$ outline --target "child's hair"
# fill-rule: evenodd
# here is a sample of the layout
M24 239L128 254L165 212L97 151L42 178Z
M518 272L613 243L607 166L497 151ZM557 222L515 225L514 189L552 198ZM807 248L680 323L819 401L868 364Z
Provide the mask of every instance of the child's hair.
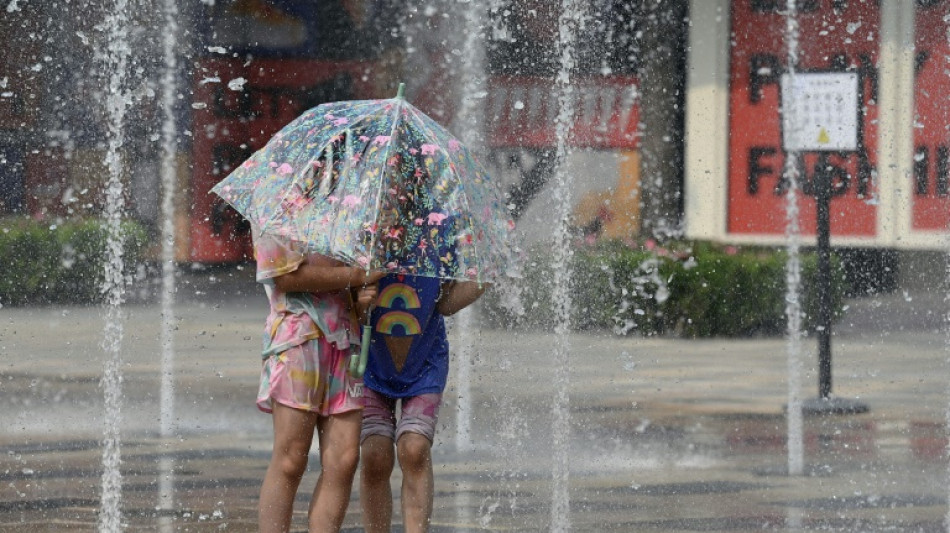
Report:
M303 194L311 198L317 197L326 198L335 193L338 186L344 160L348 146L348 134L343 132L326 145L317 157L310 161L308 172L300 184Z

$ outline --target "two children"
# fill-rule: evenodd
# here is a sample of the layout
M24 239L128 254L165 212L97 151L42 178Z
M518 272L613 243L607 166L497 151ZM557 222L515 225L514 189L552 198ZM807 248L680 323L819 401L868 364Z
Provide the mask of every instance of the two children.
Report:
M289 531L295 495L305 468L315 429L319 440L321 469L308 512L310 531L339 531L345 514L362 443L361 497L366 531L389 531L393 505L389 481L397 456L403 472L402 502L406 531L427 531L432 509L433 480L430 450L439 408L448 373L448 346L443 318L475 302L485 288L471 282L444 282L438 279L364 271L321 256L305 255L293 246L254 231L257 279L263 283L271 307L264 332L264 358L257 407L273 414L274 442L272 457L261 490L259 509L260 531ZM347 373L351 344L357 343L356 325L373 306L372 321L374 328L365 383ZM397 425L395 413L398 402L402 414Z

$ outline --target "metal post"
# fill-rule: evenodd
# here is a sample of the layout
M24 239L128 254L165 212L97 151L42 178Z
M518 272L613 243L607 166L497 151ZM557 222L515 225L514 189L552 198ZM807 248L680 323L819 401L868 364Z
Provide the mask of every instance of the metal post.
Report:
M833 291L831 275L830 218L830 204L832 197L832 174L827 167L824 158L820 158L814 173L813 183L816 201L817 265L816 288L818 292L818 313L817 328L819 368L819 397L803 402L802 409L803 413L813 415L842 414L856 414L868 412L869 406L861 401L832 397L831 344L833 309Z
M814 180L817 209L817 276L816 283L818 291L818 314L817 327L819 370L819 397L826 400L830 397L832 385L831 362L831 340L833 300L831 278L830 221L831 174L824 168L816 169Z

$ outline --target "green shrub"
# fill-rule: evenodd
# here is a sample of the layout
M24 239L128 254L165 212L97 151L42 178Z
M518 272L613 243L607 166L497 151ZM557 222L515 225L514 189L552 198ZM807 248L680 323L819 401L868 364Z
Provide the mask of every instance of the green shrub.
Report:
M0 303L7 305L62 303L94 303L102 300L101 288L104 267L106 231L99 220L69 221L53 225L28 219L4 219L0 226L0 257L4 258L5 267L0 272ZM140 263L146 244L145 231L138 223L128 222L121 227L124 234L124 259L127 266Z
M576 250L569 256L572 275L569 296L571 300L571 325L576 330L609 330L622 335L638 333L642 335L669 334L690 337L772 335L785 332L786 253L768 248L739 248L700 242L679 242L649 250L616 242L609 242ZM498 325L551 328L558 319L553 315L552 280L554 268L550 250L538 248L529 252L524 278L487 294L483 308L487 317ZM803 297L803 326L810 329L817 314L817 292L814 282L817 262L814 253L802 254ZM835 260L833 280L833 310L840 315L845 283L839 263ZM520 303L520 309L510 303Z

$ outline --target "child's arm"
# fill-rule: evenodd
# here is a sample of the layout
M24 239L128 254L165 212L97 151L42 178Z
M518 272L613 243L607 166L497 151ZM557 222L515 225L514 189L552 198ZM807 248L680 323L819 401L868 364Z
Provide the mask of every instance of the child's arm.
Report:
M437 304L437 311L444 316L449 316L454 314L475 302L487 289L487 284L480 284L470 281L452 281L442 284L442 293Z
M274 283L277 289L283 292L309 292L314 293L336 291L351 287L360 287L374 283L385 276L385 272L367 272L361 268L346 266L340 262L330 258L312 255L299 265L297 269L274 278Z

